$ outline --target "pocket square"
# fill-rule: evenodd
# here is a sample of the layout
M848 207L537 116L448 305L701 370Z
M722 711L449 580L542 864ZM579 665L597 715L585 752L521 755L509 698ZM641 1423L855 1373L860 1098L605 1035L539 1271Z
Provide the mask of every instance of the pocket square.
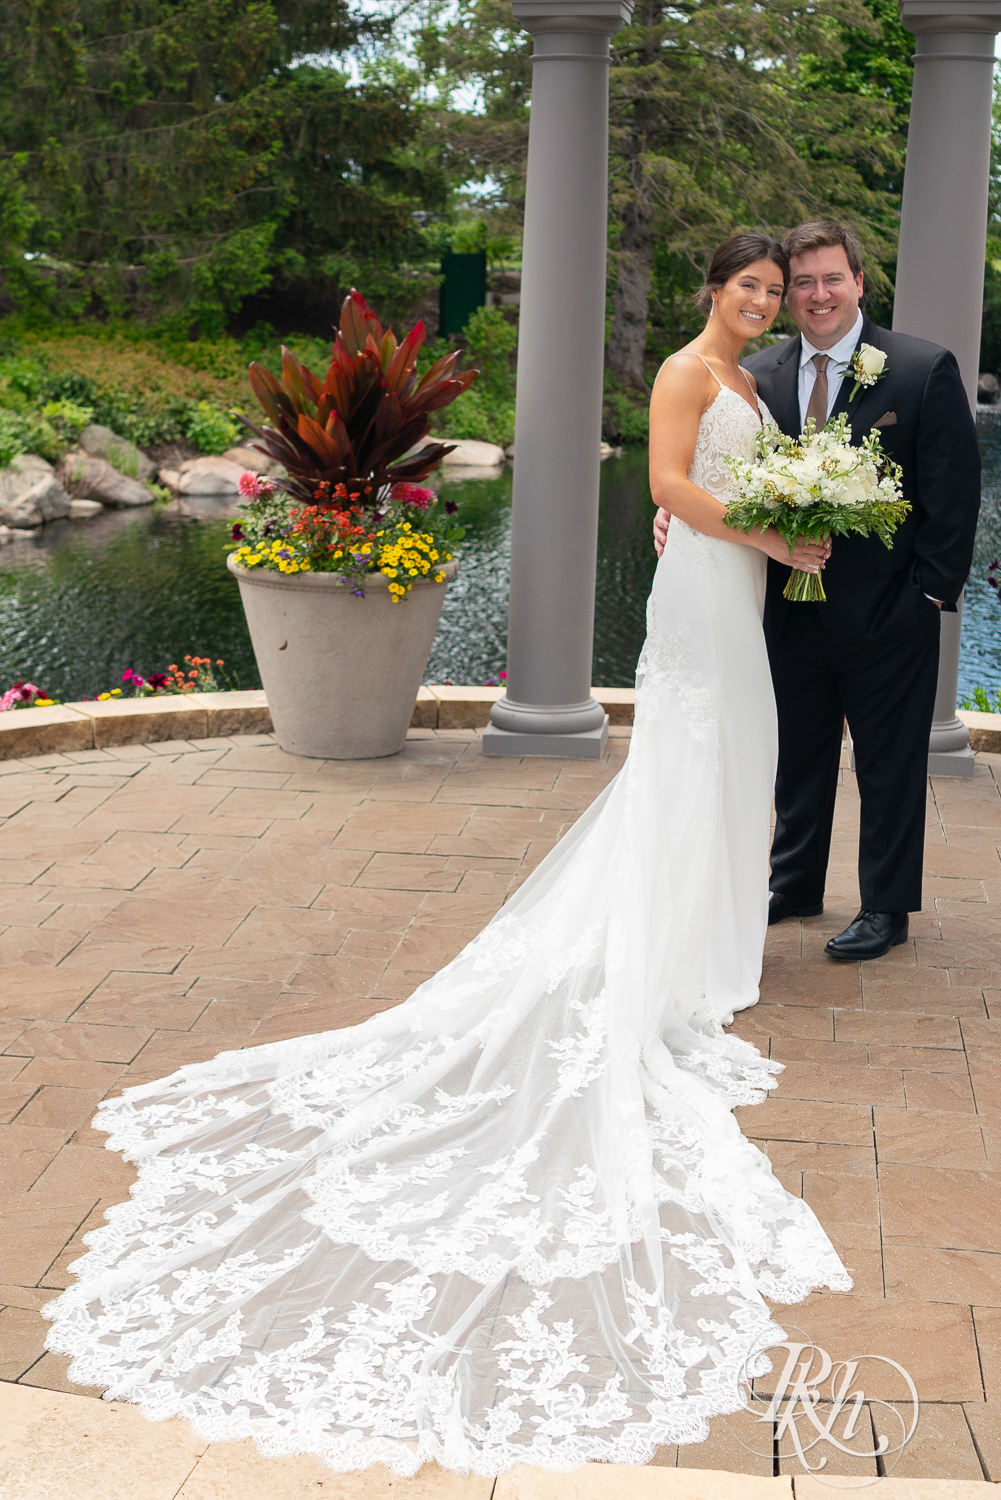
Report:
M872 424L874 428L888 427L896 424L898 419L896 413L892 411L887 411L877 421Z

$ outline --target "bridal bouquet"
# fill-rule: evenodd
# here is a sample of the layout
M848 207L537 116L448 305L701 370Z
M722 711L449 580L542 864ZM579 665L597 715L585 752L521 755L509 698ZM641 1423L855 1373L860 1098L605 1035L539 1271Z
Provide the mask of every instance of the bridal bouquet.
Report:
M876 428L859 444L851 444L847 415L841 414L818 431L810 420L801 437L787 437L770 422L758 433L756 458L750 461L728 456L725 461L736 482L740 497L726 508L725 524L742 533L773 526L791 547L798 537L813 540L852 533L877 535L887 548L892 547L892 535L911 507L901 494L901 469L882 450ZM800 601L823 601L826 597L820 575L793 569L784 591L785 598Z

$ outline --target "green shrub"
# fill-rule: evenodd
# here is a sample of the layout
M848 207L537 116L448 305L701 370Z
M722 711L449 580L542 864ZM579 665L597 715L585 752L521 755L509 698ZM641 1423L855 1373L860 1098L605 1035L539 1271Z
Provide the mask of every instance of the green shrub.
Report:
M54 431L60 459L65 451L76 443L84 427L91 423L94 417L93 407L67 399L49 400L42 408L41 416L44 423ZM42 455L50 458L49 454Z
M649 437L648 397L641 392L625 388L612 373L605 370L602 424L602 435L605 440L616 445L627 444L646 445Z
M484 306L473 312L464 328L461 341L465 347L464 364L473 363L481 371L475 389L481 394L486 394L490 401L514 402L515 373L510 360L517 346L517 326L508 320L501 308Z
M53 463L58 463L69 448L74 445L81 431L92 419L92 409L67 401L47 402L40 410L18 410L8 407L0 407L0 467L5 467L19 454L28 452L37 454Z
M94 419L141 447L184 439L192 425L218 444L226 423L226 447L235 428L224 412L235 405L250 408L251 398L247 377L248 356L237 339L193 340L182 338L174 330L139 328L129 324L69 323L33 328L14 315L0 322L0 340L9 351L0 365L0 405L23 412L41 408L47 401L68 400L93 408ZM211 418L201 409L200 402L212 408Z
M3 371L3 382L7 399L13 405L13 398L20 397L28 402L34 403L42 398L43 370L36 360L29 356L21 354L4 360Z
M202 400L191 404L184 417L184 434L203 454L219 454L236 445L240 438L241 431L231 417L210 402Z
M514 441L515 402L487 404L475 386L457 399L452 408L435 425L436 434L448 439L472 439L495 443L503 447Z
M0 407L0 469L9 466L13 459L19 455L30 451L30 444L28 438L28 422L22 415L8 408Z
M515 375L511 360L517 344L517 329L500 308L481 307L471 315L458 341L463 350L463 367L476 367L481 372L474 385L431 424L436 434L452 438L482 440L506 446L514 440L515 396ZM428 364L455 347L449 340L439 339L428 344L425 357Z
M88 375L76 370L61 370L41 377L38 393L39 398L45 401L60 402L71 402L93 409L99 398L98 390Z

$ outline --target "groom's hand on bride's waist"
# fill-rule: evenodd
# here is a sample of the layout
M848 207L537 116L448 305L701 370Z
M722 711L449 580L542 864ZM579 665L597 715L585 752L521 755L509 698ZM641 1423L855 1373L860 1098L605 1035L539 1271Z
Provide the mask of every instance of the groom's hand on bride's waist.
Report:
M671 516L670 512L660 506L656 512L653 524L654 543L658 558L662 555L666 542Z

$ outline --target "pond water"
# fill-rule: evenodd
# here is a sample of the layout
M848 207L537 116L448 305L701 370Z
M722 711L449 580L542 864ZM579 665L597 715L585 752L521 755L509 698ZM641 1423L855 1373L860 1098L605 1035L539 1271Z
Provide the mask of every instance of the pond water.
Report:
M258 678L236 586L224 565L231 520L181 518L169 512L105 513L92 522L56 523L0 551L0 689L19 677L38 683L63 701L86 698L117 685L126 666L147 674L191 654L222 658L239 686L257 687ZM509 469L497 479L445 480L443 493L459 502L466 530L459 577L449 589L425 681L483 684L505 665L512 476ZM630 686L645 627L645 604L655 563L650 537L651 510L644 453L629 451L602 464L593 682L603 686ZM966 597L959 695L981 683L995 690L1001 683L1001 601L985 580L988 564L1001 553L1001 420L983 432L984 500L976 553Z

